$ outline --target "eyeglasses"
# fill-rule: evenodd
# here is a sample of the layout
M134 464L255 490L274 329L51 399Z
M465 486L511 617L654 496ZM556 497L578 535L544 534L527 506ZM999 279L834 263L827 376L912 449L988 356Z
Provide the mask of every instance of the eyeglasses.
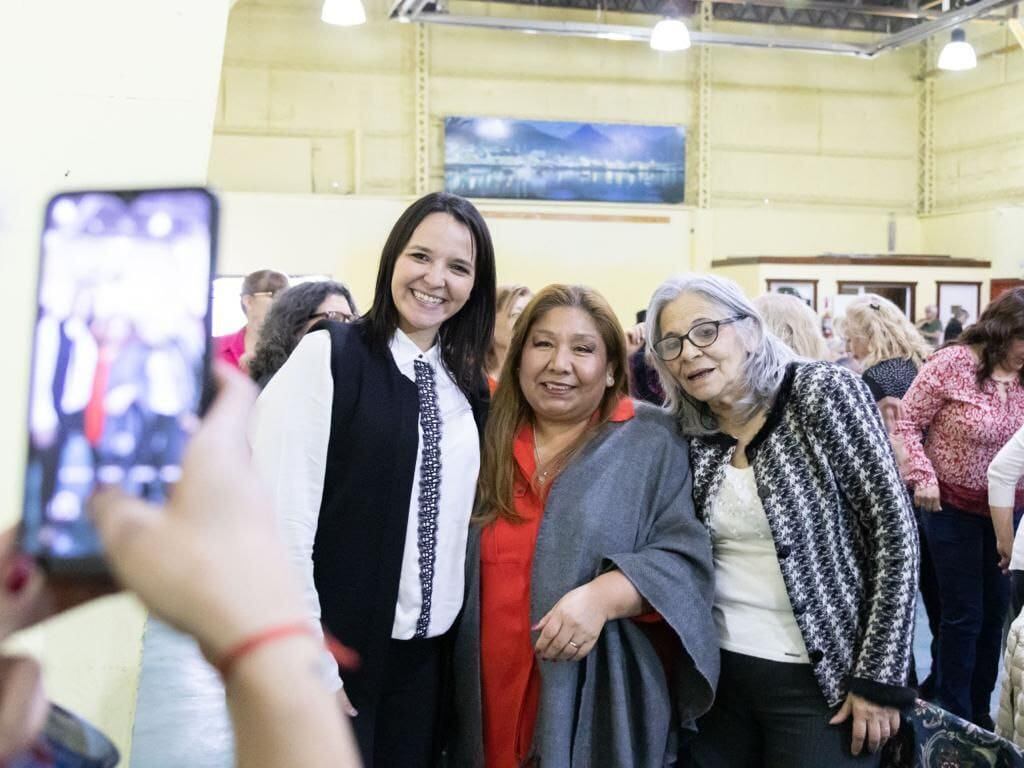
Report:
M726 319L701 322L692 327L688 333L682 336L671 334L665 336L653 345L653 349L660 359L664 361L670 361L679 357L682 352L684 342L688 340L695 347L701 349L708 347L716 341L719 335L720 326L746 319L747 315L737 315Z
M356 318L352 315L339 311L326 311L309 315L309 320L318 320L323 319L345 323L350 323Z
M256 292L253 292L247 295L256 297L261 296L265 296L273 299L281 291L260 291Z

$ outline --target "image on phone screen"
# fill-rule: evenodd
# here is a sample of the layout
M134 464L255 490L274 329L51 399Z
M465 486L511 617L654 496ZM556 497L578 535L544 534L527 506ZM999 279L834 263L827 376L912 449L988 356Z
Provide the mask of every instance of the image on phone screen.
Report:
M28 418L29 440L21 537L21 549L46 560L99 560L101 547L86 510L88 500L98 484L117 486L143 499L160 503L178 478L185 440L196 424L206 368L216 219L216 200L202 188L129 192L92 192L60 194L47 207L42 238Z

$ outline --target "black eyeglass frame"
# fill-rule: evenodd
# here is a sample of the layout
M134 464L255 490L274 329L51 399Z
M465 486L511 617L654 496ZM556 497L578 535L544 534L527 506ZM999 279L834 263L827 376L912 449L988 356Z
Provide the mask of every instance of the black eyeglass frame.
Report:
M339 321L343 323L350 323L357 318L353 315L338 311L331 310L329 311L313 313L309 316L308 320L316 320L325 319L333 321Z
M710 320L695 324L685 335L671 334L664 336L652 345L654 351L662 361L667 362L674 360L682 354L684 343L688 340L696 349L706 349L715 343L719 336L721 326L746 319L750 316L741 314L718 320ZM715 336L705 344L698 343L691 335L696 329L709 325L715 327ZM675 341L679 341L678 352L667 358L659 349L665 341Z

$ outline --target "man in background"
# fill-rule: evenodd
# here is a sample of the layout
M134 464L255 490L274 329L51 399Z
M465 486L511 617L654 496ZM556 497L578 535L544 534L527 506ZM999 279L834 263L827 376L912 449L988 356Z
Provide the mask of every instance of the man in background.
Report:
M938 307L935 305L929 305L925 307L925 318L917 323L917 327L927 343L933 347L937 347L941 343L943 332L943 326L941 321L938 316Z
M243 281L240 298L241 308L246 317L246 325L235 333L213 338L216 357L244 371L256 348L264 320L276 296L289 287L288 277L283 273L267 269L250 273Z
M963 324L968 321L969 316L968 312L959 305L952 306L952 317L945 328L943 340L945 344L957 339L963 331Z

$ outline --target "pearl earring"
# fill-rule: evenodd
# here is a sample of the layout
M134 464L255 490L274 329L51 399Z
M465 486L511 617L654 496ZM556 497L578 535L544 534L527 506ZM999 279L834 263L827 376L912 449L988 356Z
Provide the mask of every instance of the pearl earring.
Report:
M609 387L614 385L614 377L610 375L609 375L606 380L607 384Z

